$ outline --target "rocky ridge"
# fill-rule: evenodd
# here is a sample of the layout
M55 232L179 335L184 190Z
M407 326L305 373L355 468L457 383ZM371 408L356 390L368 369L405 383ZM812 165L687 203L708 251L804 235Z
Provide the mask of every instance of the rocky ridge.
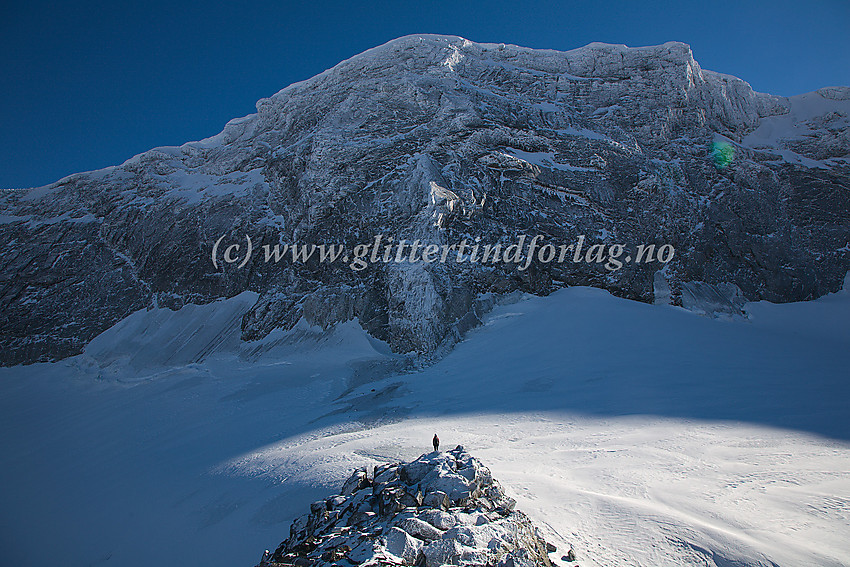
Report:
M551 567L549 553L557 550L545 541L526 515L515 509L515 501L507 495L488 469L459 446L450 451L425 454L412 462L377 465L371 478L366 468L357 470L343 484L339 494L312 504L310 513L295 520L290 529L290 535L273 554L265 554L260 564L275 567L309 565L318 567L336 565L416 565L427 567L451 565L515 567Z

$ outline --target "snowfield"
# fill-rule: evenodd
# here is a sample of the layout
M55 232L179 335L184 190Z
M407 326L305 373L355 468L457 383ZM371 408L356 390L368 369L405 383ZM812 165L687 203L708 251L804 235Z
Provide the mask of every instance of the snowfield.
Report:
M314 501L335 492L354 467L415 457L428 450L435 431L447 449L460 443L484 463L557 548L556 561L572 546L581 566L850 566L850 374L850 293L845 291L802 304L748 304L749 319L709 319L681 309L629 302L595 289L569 287L544 298L518 296L500 305L447 356L430 366L412 364L350 322L326 332L304 324L254 343L239 342L239 319L257 297L247 293L211 305L137 312L98 337L82 355L56 363L0 369L0 562L4 565L252 565L288 535L289 523Z

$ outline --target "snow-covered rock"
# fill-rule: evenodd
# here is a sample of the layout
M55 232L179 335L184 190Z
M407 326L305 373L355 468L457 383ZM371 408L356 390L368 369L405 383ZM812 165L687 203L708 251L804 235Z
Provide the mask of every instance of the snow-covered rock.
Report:
M368 565L421 565L425 567L438 567L442 565L497 566L552 566L547 553L554 549L546 543L527 517L515 508L515 501L507 495L485 466L459 446L451 451L425 454L410 463L389 464L376 467L370 480L366 469L358 469L343 483L341 494L312 504L310 514L297 519L291 526L290 535L264 565L331 565L340 562ZM447 510L427 505L421 495L440 493L448 498Z
M386 550L391 554L401 559L402 563L408 565L413 565L419 557L422 549L425 544L422 540L410 534L399 527L393 526L389 530L384 537L386 542Z

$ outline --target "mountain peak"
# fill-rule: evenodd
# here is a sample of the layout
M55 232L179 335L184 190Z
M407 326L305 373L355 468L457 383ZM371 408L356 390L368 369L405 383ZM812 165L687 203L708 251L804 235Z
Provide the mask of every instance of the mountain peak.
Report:
M756 93L741 79L701 70L685 43L640 47L595 43L566 52L469 41L457 36L419 35L404 36L365 52L257 103L257 113L230 122L218 136L179 147L156 148L113 168L71 176L51 186L8 196L0 236L12 253L3 269L9 285L2 300L5 333L0 340L7 364L66 356L79 351L95 336L136 310L155 305L177 308L253 291L258 299L239 325L245 340L258 339L279 328L290 329L301 320L325 328L353 319L398 352L434 353L454 344L501 296L517 291L546 294L564 285L595 285L632 300L670 302L709 314L736 314L745 300L793 301L814 298L839 288L850 265L844 250L850 237L850 203L846 190L850 152L846 90L833 88L791 99ZM538 235L549 245L568 247L581 235L590 246L670 245L676 252L669 264L529 261L525 267L464 262L373 262L362 273L343 263L255 260L251 265L210 262L215 242L242 242L248 234L256 246L335 244L351 250L381 237L447 247L470 241L504 248ZM111 299L77 293L91 287Z
M557 548L545 541L526 515L515 509L516 500L506 495L487 467L459 446L450 451L424 454L410 463L388 463L376 466L371 479L366 468L356 470L342 485L338 494L312 504L310 513L295 520L290 529L290 535L273 554L265 554L259 566L284 566L301 565L329 566L344 562L361 565L420 565L434 567L449 564L543 567L553 566L548 554Z

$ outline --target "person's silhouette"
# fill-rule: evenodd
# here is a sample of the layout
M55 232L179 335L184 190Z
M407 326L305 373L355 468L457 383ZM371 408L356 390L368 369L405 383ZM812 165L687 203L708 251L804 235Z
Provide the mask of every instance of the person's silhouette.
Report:
M439 438L436 433L435 434L432 441L434 449L435 452L439 450L439 445L440 441Z

